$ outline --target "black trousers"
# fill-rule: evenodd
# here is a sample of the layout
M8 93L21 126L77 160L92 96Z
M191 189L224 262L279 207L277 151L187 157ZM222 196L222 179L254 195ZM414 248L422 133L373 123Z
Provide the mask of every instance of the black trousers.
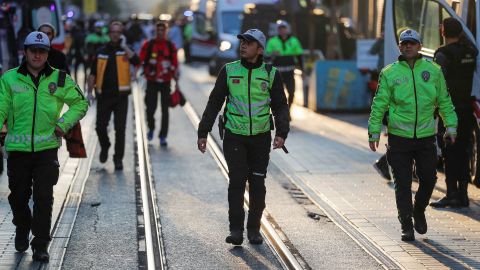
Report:
M412 216L413 210L411 185L412 187L412 174L413 162L415 162L416 172L419 179L419 188L415 195L415 208L419 210L424 210L428 204L437 180L436 171L437 157L435 136L418 139L409 139L389 134L388 141L387 160L392 169L394 180L396 201L399 217L403 217Z
M115 144L114 162L120 162L123 160L125 145L125 133L128 108L128 94L121 94L116 96L104 96L100 95L98 98L97 107L96 130L99 140L100 145L102 149L109 148L111 144L108 135L108 126L112 113L114 114Z
M158 102L158 92L160 92L161 104L162 115L161 120L161 127L159 137L167 137L168 132L169 120L169 111L170 89L170 82L160 83L159 82L147 81L147 86L145 98L147 120L147 124L150 131L153 131L155 128L155 120L154 116L157 108Z
M443 150L445 166L445 170L447 189L447 196L451 197L456 195L458 188L458 183L463 182L467 184L470 180L469 151L472 141L472 133L474 128L475 120L472 109L466 109L456 108L456 112L458 117L458 122L456 142L453 144L446 144Z
M295 84L294 71L290 71L286 72L281 72L281 76L286 89L287 89L288 93L288 101L289 109L293 103L294 99L295 88Z
M51 240L50 232L52 215L53 199L53 186L57 183L59 175L59 164L57 154L57 149L52 149L34 153L28 152L10 152L8 158L7 164L9 181L9 188L11 192L8 198L13 214L13 223L16 227L16 231L22 233L28 232L31 230L34 237L31 244L34 248L46 248ZM33 217L29 205L29 201L32 194L32 186L33 188Z
M270 132L252 136L245 136L233 134L227 130L225 134L223 145L223 150L228 167L230 180L228 190L229 214L230 230L244 230L244 219L245 215L243 206L244 200L243 198L247 180L249 184L249 209L247 227L248 230L259 230L261 217L265 206L265 195L266 193L265 180L269 159L271 136Z

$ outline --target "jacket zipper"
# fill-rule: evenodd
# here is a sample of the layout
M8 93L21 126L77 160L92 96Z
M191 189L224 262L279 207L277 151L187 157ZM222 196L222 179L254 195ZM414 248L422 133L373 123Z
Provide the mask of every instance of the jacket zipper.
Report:
M416 110L415 115L414 135L413 138L416 139L416 133L418 117L418 110L417 93L415 81L415 78L413 68L411 68L412 75L413 81L414 90L415 102L415 106Z
M37 101L37 97L38 89L36 88L34 88L34 105L33 118L32 127L31 142L32 152L34 152L34 137L35 123L36 115Z
M253 135L253 130L252 132L253 125L252 121L251 108L251 79L252 69L249 69L248 78L248 94L249 112L250 130L250 135Z

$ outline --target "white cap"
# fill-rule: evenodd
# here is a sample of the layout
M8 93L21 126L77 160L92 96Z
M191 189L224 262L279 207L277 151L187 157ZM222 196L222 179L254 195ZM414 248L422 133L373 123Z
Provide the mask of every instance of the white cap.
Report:
M405 41L412 41L417 43L421 43L420 35L414 30L410 29L406 29L408 30L404 30L400 35L400 39L399 37L400 43L401 43Z
M265 48L266 40L266 38L263 32L258 29L250 29L245 32L245 33L237 35L237 38L240 39L244 39L250 41L256 41L264 48Z
M24 42L24 47L38 48L43 49L49 51L50 49L50 41L47 35L42 32L36 31L34 31L27 35Z

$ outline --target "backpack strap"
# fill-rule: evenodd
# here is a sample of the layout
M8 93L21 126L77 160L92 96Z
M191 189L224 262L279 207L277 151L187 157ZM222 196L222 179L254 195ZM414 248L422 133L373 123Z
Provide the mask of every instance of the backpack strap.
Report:
M147 54L144 60L144 64L143 62L144 67L148 65L148 63L150 60L151 55L152 53L154 42L154 40L152 39L150 39L147 46L147 52L146 52Z
M59 75L57 83L58 88L59 87L63 87L65 86L66 76L66 72L63 70L59 70Z

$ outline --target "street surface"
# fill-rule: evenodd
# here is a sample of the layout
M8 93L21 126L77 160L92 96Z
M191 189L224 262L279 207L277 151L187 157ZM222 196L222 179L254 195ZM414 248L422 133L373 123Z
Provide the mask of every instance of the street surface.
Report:
M471 185L469 189L471 207L462 209L427 209L428 234L417 235L415 243L400 242L400 225L396 217L393 184L381 178L371 165L385 150L386 137L382 137L379 153L372 153L368 147L366 126L368 115L333 114L322 115L297 106L293 108L292 129L286 142L290 155L277 150L272 151L267 180L267 210L292 247L301 255L307 269L480 269L480 190ZM48 266L32 263L30 250L23 254L16 253L13 246L14 228L7 198L9 193L6 172L0 177L0 269L57 269L61 265L61 269L136 269L143 266L143 244L139 236L142 227L138 222L137 191L138 187L133 112L131 103L127 126L127 142L123 171L114 171L112 159L113 151L111 146L107 163L101 165L98 160L99 151L95 131L95 107L91 108L88 115L82 122L83 134L92 159L91 166L85 167L86 160L70 160L65 149L59 150L61 178L55 189L55 200L53 220L54 238L50 250L53 259ZM245 239L242 247L234 247L223 241L228 234L227 181L210 153L201 154L196 147L196 130L181 107L170 109L169 147L159 147L158 128L149 149L168 269L282 269L281 265L270 245L253 246ZM181 89L197 114L202 114L216 78L208 75L207 66L194 63L181 69ZM62 212L71 207L72 190L81 182L75 174L87 167L78 210L72 217ZM436 200L445 194L444 176L440 174L432 200ZM215 124L211 135L220 142ZM114 139L113 120L110 126L110 138Z

